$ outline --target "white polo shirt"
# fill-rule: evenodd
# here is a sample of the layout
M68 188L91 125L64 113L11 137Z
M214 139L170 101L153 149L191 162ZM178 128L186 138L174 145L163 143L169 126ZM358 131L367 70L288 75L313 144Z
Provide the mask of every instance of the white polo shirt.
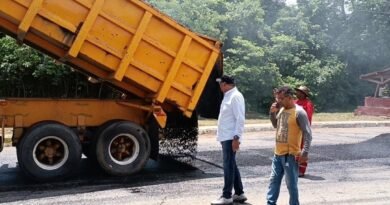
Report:
M239 136L241 141L244 129L245 117L245 101L243 96L236 87L235 87L225 93L223 100L221 104L220 111L218 119L217 136L217 141L221 141L232 140L235 135Z

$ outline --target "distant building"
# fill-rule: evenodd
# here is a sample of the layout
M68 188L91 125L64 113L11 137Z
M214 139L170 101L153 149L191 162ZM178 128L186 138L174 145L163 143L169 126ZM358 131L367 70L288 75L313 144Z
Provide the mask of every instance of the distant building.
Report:
M374 96L375 97L385 97L387 93L385 92L389 89L390 77L390 68L387 68L387 69L380 71L373 72L365 74L360 76L360 79L375 83L377 84L376 90ZM389 92L387 96L389 96L390 94Z
M368 73L360 76L360 79L375 83L377 84L375 92L373 97L365 97L365 101L364 106L359 106L355 111L355 115L366 115L381 116L385 116L390 117L390 90L389 86L390 82L390 68L385 69L385 70Z

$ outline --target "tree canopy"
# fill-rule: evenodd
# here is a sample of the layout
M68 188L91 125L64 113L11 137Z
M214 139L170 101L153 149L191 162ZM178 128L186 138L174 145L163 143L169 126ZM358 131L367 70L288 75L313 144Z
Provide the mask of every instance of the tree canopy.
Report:
M148 0L146 1L194 31L219 39L223 42L224 62L225 73L234 75L238 82L238 86L245 96L249 111L266 113L272 100L272 88L283 85L297 86L305 85L310 88L317 111L340 111L351 110L363 102L364 96L373 95L374 86L359 80L359 75L381 69L390 64L390 47L387 43L390 39L390 3L386 0L297 0L297 5L287 6L284 0ZM81 75L66 66L57 64L51 59L26 46L18 46L10 37L0 36L0 96L34 97L39 96L89 96L95 89L90 86Z

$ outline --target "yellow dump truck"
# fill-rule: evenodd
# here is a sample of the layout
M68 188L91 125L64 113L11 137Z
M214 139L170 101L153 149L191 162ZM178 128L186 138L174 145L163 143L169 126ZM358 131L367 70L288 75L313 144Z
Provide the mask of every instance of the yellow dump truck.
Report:
M206 115L214 115L218 112L214 107L219 103L218 88L214 79L222 74L222 56L220 51L221 45L219 41L194 33L141 0L0 0L0 31L14 37L18 42L27 44L89 76L92 81L106 82L124 93L123 98L110 100L92 99L46 99L10 98L0 99L0 121L3 132L1 136L1 149L4 142L4 128L13 128L12 145L16 147L18 161L21 169L27 176L40 180L54 180L70 176L80 164L82 153L96 160L103 170L112 175L129 175L142 169L148 159L157 157L160 139L166 137L159 130L165 127L181 127L187 120L191 126L196 127L197 114L194 114L202 100L207 111Z

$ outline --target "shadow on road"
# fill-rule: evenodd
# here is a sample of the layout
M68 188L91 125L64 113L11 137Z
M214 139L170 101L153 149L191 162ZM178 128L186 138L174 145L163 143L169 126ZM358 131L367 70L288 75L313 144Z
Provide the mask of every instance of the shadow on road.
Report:
M342 144L322 146L312 146L311 151L310 160L314 162L329 161L350 160L354 160L369 159L390 157L390 133L386 133L377 136L368 140L359 143L353 144Z
M317 176L309 174L305 174L305 176L299 179L306 179L314 181L322 181L326 179L320 176Z
M196 162L215 169L211 172L206 172L202 171L202 167L195 167L166 158L158 161L149 161L145 169L141 172L135 175L127 177L116 177L108 176L86 159L82 159L82 165L78 174L74 178L59 182L49 183L40 183L32 182L24 178L18 167L11 167L3 162L0 168L0 202L13 202L22 200L65 195L91 192L121 188L125 188L133 193L140 193L144 191L137 187L179 182L189 180L222 177L222 171L221 169L222 161L221 151L203 151L198 153ZM362 142L351 144L323 145L316 146L314 140L310 155L310 163L315 163L325 161L357 160L390 157L390 133L386 133ZM255 166L271 166L271 160L273 153L273 148L261 149L242 150L238 155L238 166L248 170ZM304 177L309 180L325 180L322 176L314 176L309 174ZM33 192L41 192L45 194L30 194ZM254 175L262 175L255 171Z
M314 138L309 156L310 162L334 161L345 160L357 160L390 157L390 133L386 133L377 136L366 141L354 144L321 145L316 147ZM237 155L237 163L239 167L245 166L249 167L256 166L271 166L271 159L273 155L273 148L268 148L266 149L249 149L240 151ZM211 162L218 165L222 165L222 157L220 151L206 151L198 153L197 157L202 160Z
M179 182L189 180L219 177L222 175L216 174L205 173L198 169L188 164L183 163L167 158L162 158L157 161L150 160L143 171L135 175L124 177L115 177L107 175L89 160L84 158L79 172L73 178L62 181L47 183L40 183L32 181L24 177L21 170L17 167L9 168L7 164L3 164L0 168L0 203L10 202L45 197L53 197L62 195L77 194L88 192L102 191L110 189L125 188L132 193L139 193L143 190L135 187ZM23 194L21 193L40 192L47 192L47 194L42 196L34 194ZM10 192L14 193L10 198ZM71 189L76 187L78 189Z

